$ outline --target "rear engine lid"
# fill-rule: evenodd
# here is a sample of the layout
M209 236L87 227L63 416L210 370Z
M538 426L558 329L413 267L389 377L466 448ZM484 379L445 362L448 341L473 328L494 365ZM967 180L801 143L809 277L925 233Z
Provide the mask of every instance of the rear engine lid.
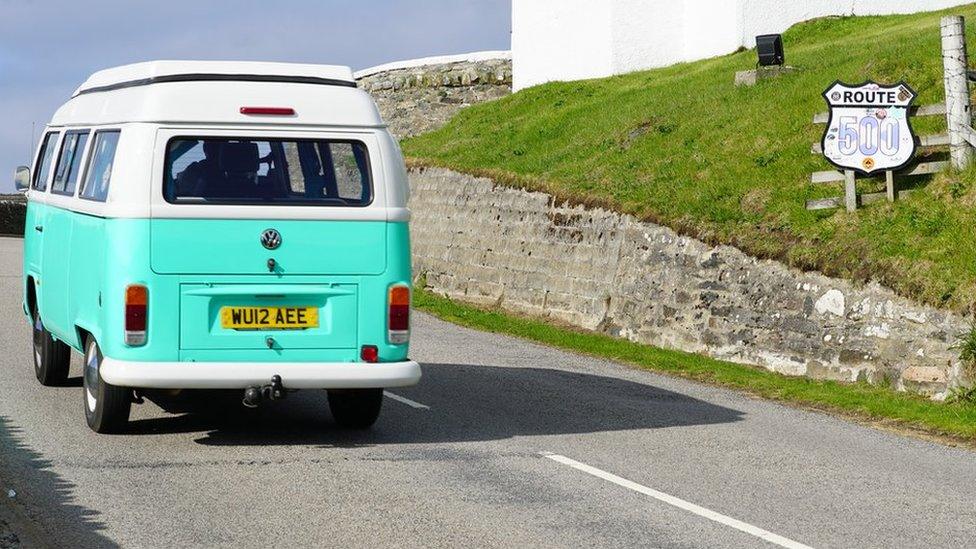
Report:
M380 221L202 219L151 219L151 269L158 274L215 275L269 275L286 277L290 275L376 275L386 271L386 225Z

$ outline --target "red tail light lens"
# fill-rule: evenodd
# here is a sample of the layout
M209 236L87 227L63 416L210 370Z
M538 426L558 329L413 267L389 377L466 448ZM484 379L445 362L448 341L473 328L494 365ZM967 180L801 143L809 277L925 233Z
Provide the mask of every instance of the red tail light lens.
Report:
M128 285L125 291L125 344L133 346L145 345L146 339L148 296L148 289L142 285Z
M406 285L394 285L389 289L388 304L388 341L393 344L403 344L409 341L410 294L410 288Z
M374 345L363 345L361 348L361 360L368 363L375 363L379 361L378 352L378 347Z

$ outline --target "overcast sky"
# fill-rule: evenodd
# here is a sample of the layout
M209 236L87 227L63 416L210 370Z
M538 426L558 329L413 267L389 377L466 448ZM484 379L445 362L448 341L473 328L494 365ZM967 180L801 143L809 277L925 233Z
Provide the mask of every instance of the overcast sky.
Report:
M37 123L38 133L56 109L91 72L111 66L156 59L252 60L342 64L358 69L392 61L425 56L510 48L510 0L169 0L165 2L135 2L131 0L0 0L0 192L12 192L14 167L27 163L32 121Z

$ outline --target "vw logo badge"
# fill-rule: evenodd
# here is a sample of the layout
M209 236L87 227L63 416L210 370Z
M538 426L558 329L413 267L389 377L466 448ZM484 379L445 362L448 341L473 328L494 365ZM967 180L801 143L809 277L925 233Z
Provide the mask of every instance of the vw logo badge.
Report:
M280 233L274 229L266 229L261 235L260 239L263 246L267 249L272 250L276 249L280 246L282 239Z

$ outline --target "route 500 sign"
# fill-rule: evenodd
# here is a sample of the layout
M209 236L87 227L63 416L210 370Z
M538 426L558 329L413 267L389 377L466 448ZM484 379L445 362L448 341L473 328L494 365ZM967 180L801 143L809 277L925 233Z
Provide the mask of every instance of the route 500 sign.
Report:
M911 161L916 151L916 139L909 120L909 109L917 94L906 84L902 83L892 86L886 86L871 82L854 86L836 82L822 94L830 107L830 119L822 141L822 150L828 161L843 170L853 170L866 174L880 171L901 169Z

